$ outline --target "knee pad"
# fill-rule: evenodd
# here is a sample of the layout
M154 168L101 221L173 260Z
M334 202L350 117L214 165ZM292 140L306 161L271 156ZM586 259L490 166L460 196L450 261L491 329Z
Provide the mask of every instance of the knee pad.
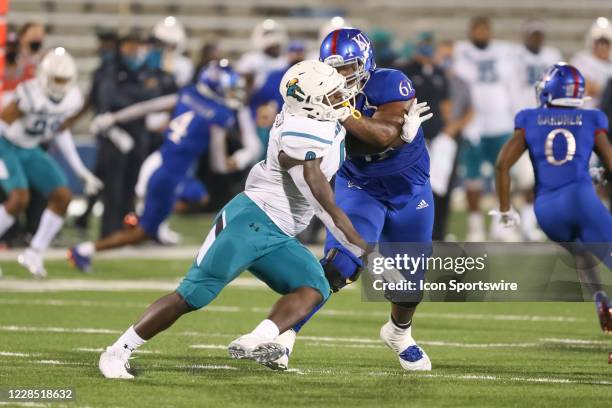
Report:
M362 262L360 259L340 248L331 248L322 260L320 261L325 273L327 279L333 292L337 292L345 286L357 280L361 272Z

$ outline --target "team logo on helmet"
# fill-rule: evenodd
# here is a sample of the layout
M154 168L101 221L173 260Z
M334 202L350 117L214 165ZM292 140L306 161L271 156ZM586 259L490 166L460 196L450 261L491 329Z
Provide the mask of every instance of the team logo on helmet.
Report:
M298 84L299 80L296 78L292 78L292 79L288 81L286 85L287 89L287 91L286 95L289 97L294 97L299 102L303 102L304 100L304 96L303 98L304 93Z

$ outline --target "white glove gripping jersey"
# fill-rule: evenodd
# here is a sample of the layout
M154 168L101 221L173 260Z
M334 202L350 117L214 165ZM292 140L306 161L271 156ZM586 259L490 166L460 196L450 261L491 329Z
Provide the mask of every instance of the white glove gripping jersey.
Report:
M554 47L544 46L538 54L534 54L526 48L524 44L519 44L516 50L516 62L518 67L519 95L515 109L515 114L524 109L537 107L539 103L536 99L535 84L542 79L542 77L547 68L563 60L560 51Z
M518 92L518 87L516 81L516 67L514 59L513 44L498 40L492 40L485 49L476 48L470 41L461 41L457 43L454 53L453 69L456 74L468 84L473 102L475 113L474 119L467 126L464 130L465 136L471 140L478 140L479 137L496 136L512 132L514 124L514 107Z
M16 145L25 148L33 148L43 142L48 141L55 136L64 120L73 115L80 109L83 103L83 97L77 86L73 86L58 104L48 98L38 80L34 78L19 84L15 92L15 99L22 116L8 127L5 132L4 137Z
M272 220L283 232L290 236L295 236L306 228L314 215L314 208L298 189L289 173L280 165L278 156L282 150L289 156L298 160L311 160L322 158L320 168L329 181L340 167L345 157L344 139L346 131L338 122L320 121L299 116L295 116L287 113L283 110L277 115L273 128L271 129L266 159L255 165L250 172L246 184L245 192Z

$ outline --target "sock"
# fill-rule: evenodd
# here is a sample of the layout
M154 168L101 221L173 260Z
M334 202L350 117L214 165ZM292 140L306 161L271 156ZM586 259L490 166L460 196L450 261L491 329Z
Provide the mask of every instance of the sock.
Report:
M411 327L412 321L411 319L408 323L403 324L397 323L393 317L394 316L390 316L390 321L391 321L394 333L398 335L404 334L406 330L407 330Z
M255 336L263 339L267 341L272 341L278 336L280 332L278 327L272 320L266 319L259 324L251 333L251 334Z
M76 249L77 248L78 252L84 256L90 257L94 255L96 251L95 246L95 245L92 241L88 241L77 245Z
M484 235L484 216L479 212L470 212L468 216L468 229L470 233L476 233Z
M6 211L5 206L1 205L3 206L0 206L0 237L3 236L6 231L13 225L15 221L15 217L10 214Z
M523 233L527 233L531 231L537 227L537 221L535 216L533 204L529 203L525 203L520 212L521 222L521 229Z
M129 327L117 340L111 347L115 349L121 350L129 355L139 347L147 341L143 339L135 332L133 325Z
M44 252L48 247L52 240L63 226L64 218L47 209L44 210L39 226L30 244L31 248L38 252Z

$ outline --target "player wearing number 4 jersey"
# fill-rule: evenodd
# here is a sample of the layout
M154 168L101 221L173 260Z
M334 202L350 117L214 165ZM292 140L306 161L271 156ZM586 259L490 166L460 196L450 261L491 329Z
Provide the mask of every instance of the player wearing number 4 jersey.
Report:
M285 352L285 348L274 340L282 333L293 326L330 295L330 287L320 262L294 237L308 225L313 215L317 215L344 246L357 258L363 255L366 245L344 213L336 206L329 182L342 163L345 131L336 121L351 115L350 92L345 88L346 80L332 68L319 61L303 61L288 69L279 87L285 103L272 129L266 159L251 170L244 193L239 194L220 211L197 256L183 280L175 291L152 304L138 321L101 355L98 366L106 378L132 378L126 367L131 352L147 340L164 330L185 313L205 307L215 298L226 285L247 269L274 290L283 295L273 307L268 317L251 332L232 341L228 348L231 357L239 359L245 358L264 363L277 359Z
M144 191L144 208L136 226L126 226L126 228L98 241L82 243L70 249L68 256L71 263L81 270L88 271L91 267L91 259L95 252L137 243L150 239L159 239L162 224L172 212L176 199L176 192L181 183L185 181L191 168L214 140L225 138L226 130L236 123L236 115L233 109L241 106L240 94L242 79L228 64L226 60L214 61L202 71L197 84L183 88L176 97L163 98L176 106L163 145L144 162L136 192ZM133 114L129 110L135 110L134 116L143 114L148 109L135 106L126 109L128 116ZM252 160L252 154L242 158L242 163L246 164ZM259 155L259 149L255 150L254 155ZM111 137L112 129L106 133ZM162 105L168 103L161 100ZM147 186L139 189L142 184Z
M498 159L496 181L500 204L500 210L493 212L495 219L504 227L512 227L519 222L518 214L511 208L509 199L510 191L509 169L518 159L524 151L528 150L536 178L536 190L535 211L539 225L551 240L561 243L598 243L587 248L597 256L611 269L612 216L599 199L593 186L589 168L589 158L594 150L608 170L612 170L612 150L608 138L608 120L604 113L598 110L581 108L584 100L584 78L575 67L560 62L550 68L537 86L537 90L540 107L521 111L516 115L514 136L503 148ZM604 293L593 289L602 326L605 331L612 331L612 317L608 300ZM581 247L575 244L566 247L577 257L577 266L585 254L577 249Z
M69 130L60 131L61 123L80 109L82 104L82 96L76 85L76 67L72 58L64 48L56 48L45 55L38 68L37 77L20 84L16 91L16 98L0 113L0 184L9 197L0 207L0 237L5 233L28 204L30 187L47 196L48 206L41 218L39 226L28 248L18 259L19 263L25 267L37 278L44 278L47 274L43 264L43 254L63 224L65 212L72 197L64 174L55 160L39 147L41 143L54 141L74 171L83 180L86 192L94 193L102 187L102 183L82 163Z

